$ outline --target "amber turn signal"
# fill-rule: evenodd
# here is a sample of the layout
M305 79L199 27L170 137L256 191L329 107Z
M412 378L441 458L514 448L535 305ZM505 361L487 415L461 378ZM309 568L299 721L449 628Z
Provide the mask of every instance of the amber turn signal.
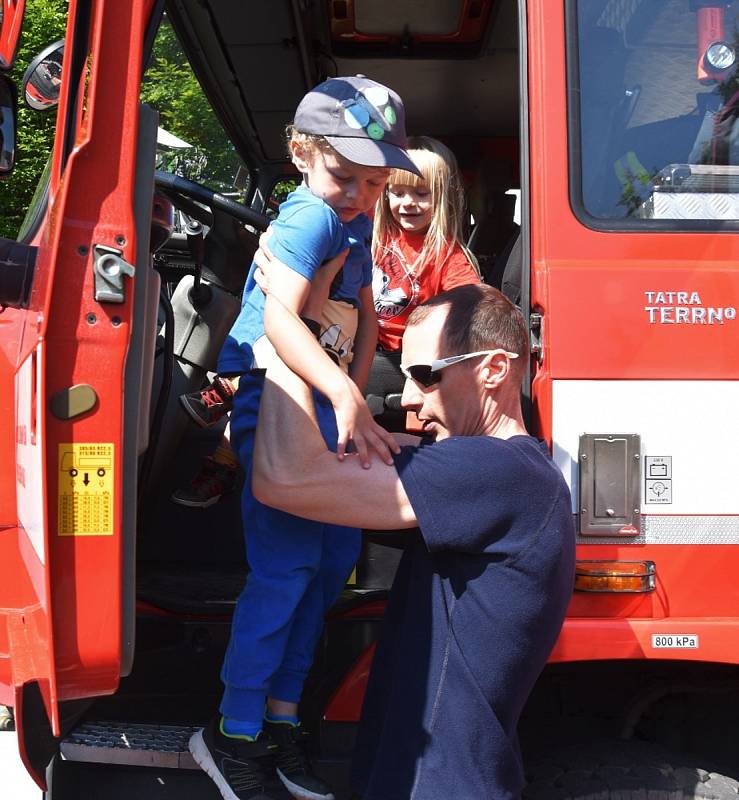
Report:
M637 561L633 562L623 561L580 560L576 562L575 591L609 593L641 593L655 590L655 577L656 571L654 561Z

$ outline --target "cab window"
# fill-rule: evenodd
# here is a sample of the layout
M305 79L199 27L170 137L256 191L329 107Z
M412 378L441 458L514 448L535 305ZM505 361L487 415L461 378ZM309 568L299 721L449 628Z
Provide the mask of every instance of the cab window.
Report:
M739 2L716 4L709 8L679 0L579 0L568 5L569 84L568 101L570 125L571 197L574 210L592 227L603 227L603 221L620 222L630 228L712 228L736 225L739 218Z
M191 67L168 18L165 14L158 30L149 64L142 81L141 100L155 108L160 114L157 148L157 168L180 176L201 184L238 202L242 202L249 191L249 173L205 95Z

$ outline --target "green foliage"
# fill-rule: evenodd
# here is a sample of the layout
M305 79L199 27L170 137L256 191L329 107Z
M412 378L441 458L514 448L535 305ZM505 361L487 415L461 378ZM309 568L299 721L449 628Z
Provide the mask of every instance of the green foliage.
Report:
M160 167L206 185L213 189L227 191L233 189L235 177L241 162L204 94L185 56L170 24L165 18L158 31L150 63L142 82L141 99L159 110L161 127L192 145L191 149L176 151L162 156Z
M281 203L287 198L288 194L295 190L301 182L296 178L292 178L277 182L272 191L272 195L271 199L277 204Z
M54 110L43 112L31 110L19 97L17 160L13 173L0 184L0 236L15 239L52 147L57 114ZM11 77L15 80L20 92L23 73L32 59L46 46L64 36L67 11L67 0L27 0L21 45Z

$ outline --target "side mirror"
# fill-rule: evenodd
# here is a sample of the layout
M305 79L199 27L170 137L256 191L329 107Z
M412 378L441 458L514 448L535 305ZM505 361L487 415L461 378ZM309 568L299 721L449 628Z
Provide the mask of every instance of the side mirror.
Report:
M8 175L13 169L15 162L17 122L17 101L15 84L7 77L0 74L0 176Z
M25 0L0 0L0 70L9 71L13 65L17 51L19 42L25 8Z
M26 103L35 110L46 110L58 105L61 84L64 49L64 41L60 40L49 45L40 52L29 65L24 74L22 84Z

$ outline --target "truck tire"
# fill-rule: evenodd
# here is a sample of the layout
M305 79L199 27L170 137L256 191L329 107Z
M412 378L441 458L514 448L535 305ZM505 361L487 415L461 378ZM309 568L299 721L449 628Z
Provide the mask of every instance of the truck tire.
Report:
M739 800L739 781L695 764L703 762L696 756L687 756L671 753L657 745L642 742L613 740L558 750L544 756L533 758L526 771L528 783L523 792L523 800Z

